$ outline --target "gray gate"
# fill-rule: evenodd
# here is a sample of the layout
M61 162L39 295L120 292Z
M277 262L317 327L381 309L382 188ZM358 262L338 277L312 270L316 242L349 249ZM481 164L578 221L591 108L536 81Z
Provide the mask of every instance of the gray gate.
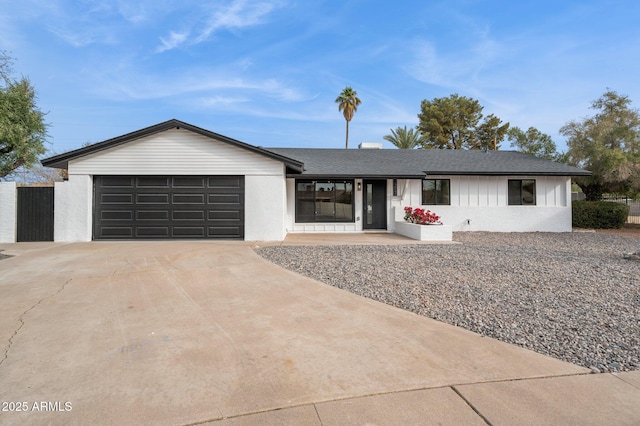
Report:
M54 187L17 187L17 233L16 237L18 242L49 241L53 241L54 233Z

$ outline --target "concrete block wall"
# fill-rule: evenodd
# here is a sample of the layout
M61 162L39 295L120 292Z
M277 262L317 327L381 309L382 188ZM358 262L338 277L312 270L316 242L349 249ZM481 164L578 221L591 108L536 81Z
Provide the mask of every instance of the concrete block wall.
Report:
M16 241L16 230L17 224L16 220L17 208L17 187L15 182L0 182L0 243L12 243Z
M72 175L67 182L55 182L54 203L55 207L54 218L54 241L59 242L76 242L91 241L92 235L92 177L85 175Z

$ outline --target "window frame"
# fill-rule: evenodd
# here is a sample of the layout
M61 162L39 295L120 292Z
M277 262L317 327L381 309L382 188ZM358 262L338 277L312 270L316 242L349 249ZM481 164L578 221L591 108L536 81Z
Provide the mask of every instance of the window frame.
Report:
M507 192L507 201L509 206L537 206L537 188L536 179L524 178L526 179L508 179ZM532 201L527 203L525 199L524 192L525 182L533 184L533 190L529 192L531 193ZM512 194L512 190L516 186L512 184L518 183L519 182L517 194ZM519 202L513 202L514 199L515 201L516 195Z
M295 223L355 223L355 180L351 179L295 179ZM339 218L337 215L338 210L336 207L339 203L339 199L336 188L336 184L344 184L346 189L350 183L351 211L350 218ZM318 194L322 192L324 196L325 191L318 191L318 184L333 185L332 194L325 194L324 199L328 195L333 203L333 218L328 218L325 212L324 215L318 212ZM308 214L303 215L300 195L299 186L301 184L313 185L312 197L313 201L313 215ZM305 191L303 192L311 193L311 191ZM345 190L346 195L349 192Z
M426 178L421 180L421 205L451 205L451 179ZM429 203L425 202L424 195L424 187L425 181L434 181L434 195L433 199L434 203ZM446 201L447 202L438 202L438 184L442 185L442 182L447 182L446 186L447 188Z

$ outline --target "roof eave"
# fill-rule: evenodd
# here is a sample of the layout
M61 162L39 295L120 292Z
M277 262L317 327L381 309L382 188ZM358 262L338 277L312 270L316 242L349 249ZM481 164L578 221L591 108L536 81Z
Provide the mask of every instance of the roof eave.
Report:
M587 171L581 172L550 172L528 171L491 172L454 171L429 171L424 173L426 176L447 175L470 176L520 176L524 175L529 176L571 176L569 177L578 176L589 176L593 173Z
M378 174L327 174L309 173L295 174L287 173L286 178L293 178L316 179L422 179L425 175L417 175L413 174L409 175L397 174L386 174L382 175Z
M287 173L286 178L322 179L422 179L429 176L443 176L447 175L452 176L566 176L570 177L577 176L590 176L591 172L580 173L576 172L572 173L554 172L533 172L529 171L509 172L471 172L449 171L430 171L423 174L334 174L306 173L297 174L291 173Z

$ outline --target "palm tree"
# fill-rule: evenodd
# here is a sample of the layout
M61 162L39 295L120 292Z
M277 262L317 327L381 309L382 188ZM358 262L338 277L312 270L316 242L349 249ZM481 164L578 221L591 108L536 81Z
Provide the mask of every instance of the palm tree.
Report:
M335 102L338 103L338 109L343 112L344 117L346 121L346 141L345 148L348 149L349 123L353 117L361 101L357 96L357 92L350 87L345 87L345 88L336 99Z
M396 130L390 129L392 134L382 137L393 144L398 148L403 149L412 149L420 146L423 138L423 136L417 131L414 132L414 128L408 129L405 125L404 128L398 127L397 126Z

